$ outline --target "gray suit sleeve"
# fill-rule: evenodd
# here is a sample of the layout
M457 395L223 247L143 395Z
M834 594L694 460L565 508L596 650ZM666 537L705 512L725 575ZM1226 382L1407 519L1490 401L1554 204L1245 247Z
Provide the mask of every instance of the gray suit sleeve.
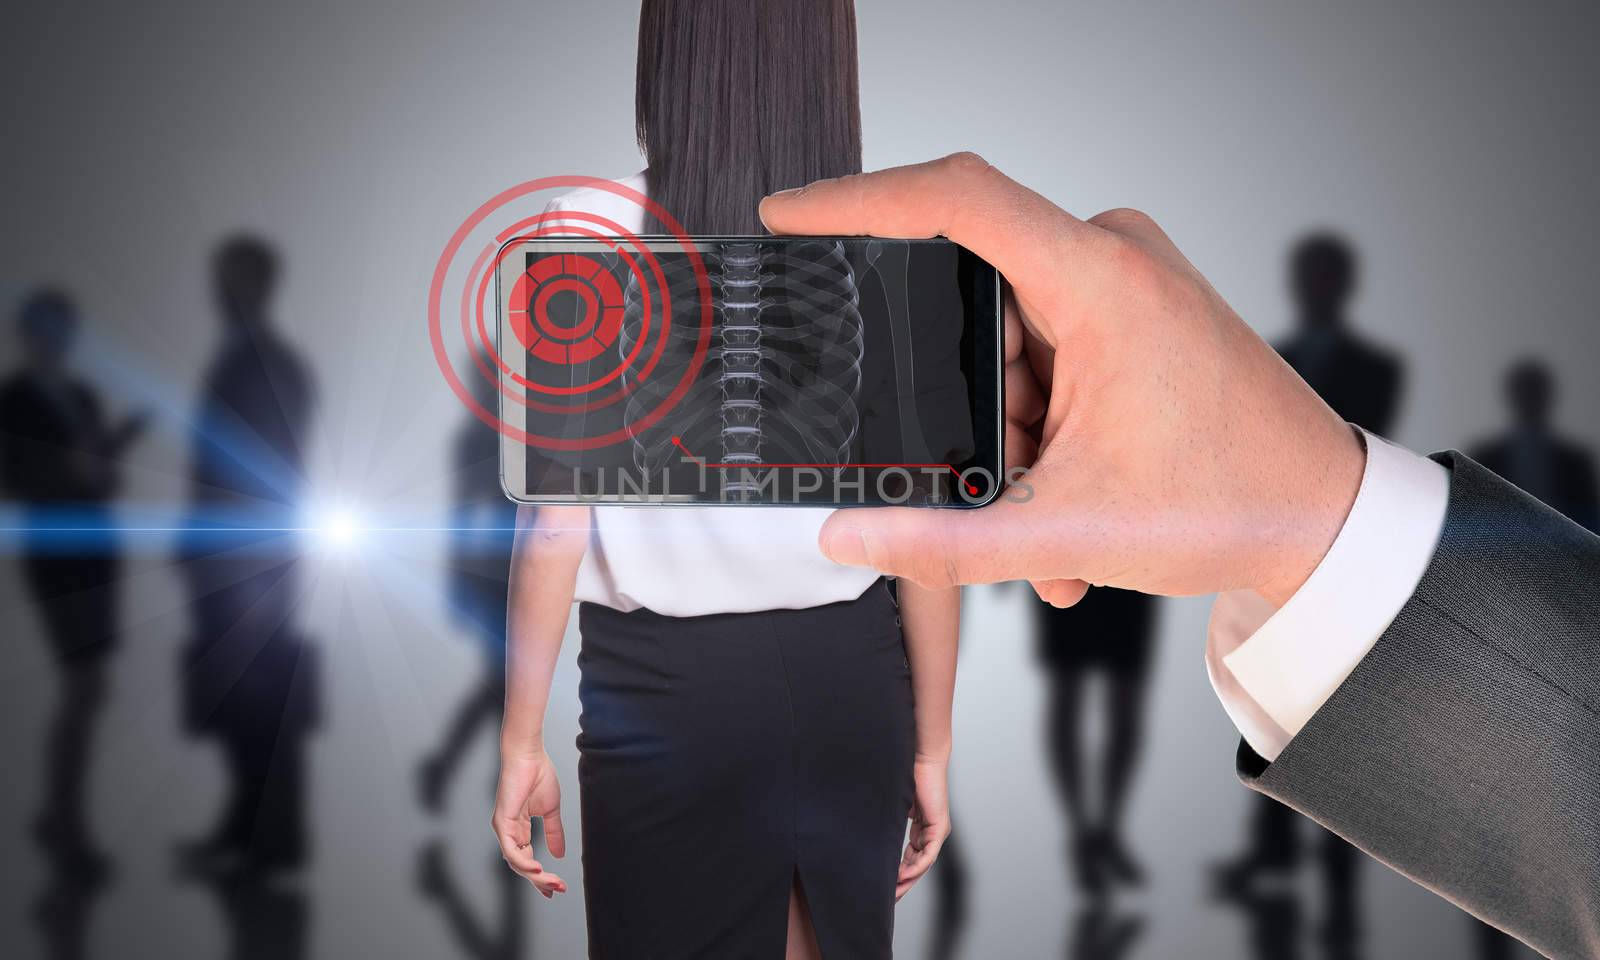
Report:
M1600 958L1600 539L1457 452L1434 457L1452 471L1447 514L1439 546L1416 592L1354 671L1270 765L1241 742L1238 772L1246 784L1304 813L1396 870L1551 956Z

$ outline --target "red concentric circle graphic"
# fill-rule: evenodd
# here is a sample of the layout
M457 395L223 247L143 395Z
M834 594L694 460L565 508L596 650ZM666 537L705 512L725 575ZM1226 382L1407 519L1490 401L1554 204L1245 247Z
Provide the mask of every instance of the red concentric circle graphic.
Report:
M562 211L558 213L549 212L522 220L495 238L501 249L491 268L484 271L474 290L469 283L462 293L462 332L468 347L473 348L468 321L469 312L475 314L480 346L492 357L504 376L527 390L561 396L588 392L617 380L626 369L630 370L652 327L652 317L659 313L662 321L657 347L635 378L638 382L648 378L665 348L665 334L670 328L671 303L665 288L665 277L656 258L639 243L649 274L644 272L619 238L639 242L612 220L584 212ZM513 370L497 352L482 309L490 282L504 257L512 251L511 240L576 236L605 242L629 268L637 282L643 305L638 342L619 367L590 383L561 387L532 382ZM545 405L501 383L502 392L520 405L555 413L600 408L620 398L615 395L583 408ZM579 218L618 233L603 233L568 222L552 225L553 221L570 221ZM473 266L471 276L476 276L496 244L488 245ZM651 282L660 285L661 308L656 311L651 291ZM476 352L473 359L484 377L494 379ZM525 232L529 226L538 226L532 232ZM624 387L625 393L633 389L632 385Z
M602 354L616 339L621 330L624 309L620 284L608 269L588 256L568 253L546 255L518 276L509 294L508 323L519 344L535 356L549 363L561 365L584 363ZM549 315L551 300L560 293L574 294L581 307L573 324L563 324Z
M515 441L551 450L587 450L627 441L665 416L687 393L704 364L713 331L710 283L702 258L679 223L645 194L614 181L584 176L558 176L528 181L503 191L483 203L456 228L441 253L430 284L427 311L430 343L440 370L453 393L474 416ZM636 205L662 225L693 273L698 310L680 304L678 319L695 318L694 348L688 362L659 367L674 316L665 273L655 253L663 238L647 243L604 217L578 210L549 210L503 228L470 264L460 294L460 328L475 375L510 403L545 414L581 414L612 406L653 375L676 376L673 386L655 406L593 436L550 436L508 423L452 364L443 334L441 308L449 276L468 237L511 204L542 190L602 190ZM491 337L483 306L491 281L508 256L528 256L527 266L518 272L507 294L505 337ZM600 260L577 250L556 250L535 255L529 251L553 247L511 241L582 237L582 251L604 250ZM635 320L626 328L633 343L623 356L625 299L617 269L624 269L637 296ZM594 362L605 368L608 354L616 360L610 368L582 383ZM502 353L509 348L523 354L514 367ZM601 261L613 257L616 268Z

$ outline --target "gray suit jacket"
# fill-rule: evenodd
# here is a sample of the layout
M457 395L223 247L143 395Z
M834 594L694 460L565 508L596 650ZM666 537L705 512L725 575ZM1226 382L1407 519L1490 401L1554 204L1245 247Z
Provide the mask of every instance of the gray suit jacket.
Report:
M1452 470L1448 509L1440 544L1416 592L1353 673L1270 765L1241 743L1238 772L1246 784L1301 811L1392 867L1551 956L1600 958L1600 539L1457 452L1434 457Z

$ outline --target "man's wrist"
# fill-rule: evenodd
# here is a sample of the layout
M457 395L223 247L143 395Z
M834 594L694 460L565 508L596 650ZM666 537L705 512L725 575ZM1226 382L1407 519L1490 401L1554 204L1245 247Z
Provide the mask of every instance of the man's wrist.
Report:
M1270 558L1262 580L1254 590L1275 607L1280 607L1301 588L1317 568L1340 533L1360 490L1366 463L1366 452L1362 433L1351 425L1342 423L1312 455L1304 457L1308 470L1298 488L1304 494L1293 499L1296 505L1290 518L1291 530Z
M1449 507L1450 473L1441 465L1374 436L1363 434L1365 461L1360 489L1333 543L1307 580L1281 603L1270 603L1253 590L1225 592L1216 600L1209 629L1206 662L1214 688L1240 732L1259 756L1272 761L1321 707L1385 633L1412 596L1431 563Z

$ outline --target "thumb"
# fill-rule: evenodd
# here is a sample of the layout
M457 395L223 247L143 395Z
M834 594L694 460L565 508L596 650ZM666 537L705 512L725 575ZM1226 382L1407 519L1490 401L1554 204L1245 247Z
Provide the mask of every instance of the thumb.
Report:
M542 821L546 846L552 856L558 859L564 857L565 849L565 838L563 825L561 819L559 805L543 816Z
M834 563L871 567L887 575L905 578L930 589L1023 578L1028 570L1037 575L1042 565L1051 564L1048 556L1033 556L1039 549L1035 539L1026 535L1026 509L1003 499L978 510L912 508L902 507L840 510L832 514L819 532L819 547Z

